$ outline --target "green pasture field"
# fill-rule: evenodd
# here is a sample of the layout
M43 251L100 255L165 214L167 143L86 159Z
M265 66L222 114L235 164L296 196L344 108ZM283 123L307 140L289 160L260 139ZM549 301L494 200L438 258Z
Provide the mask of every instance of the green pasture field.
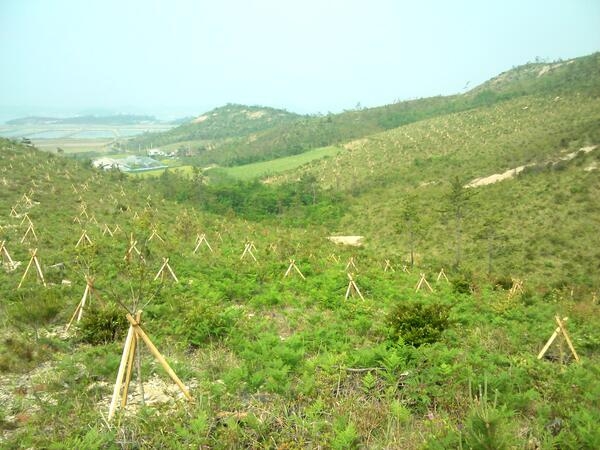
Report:
M220 169L233 178L244 180L248 180L263 177L297 168L309 162L338 154L342 150L338 147L328 146L309 151L301 154L280 158L273 160L239 166L224 168Z
M131 172L127 174L135 177L146 178L157 177L163 174L165 169L156 169L158 170L153 170L141 172ZM190 175L192 172L193 166L189 165L185 165L181 166L173 166L169 167L169 171L175 172L182 175ZM170 162L168 161L160 161L167 164Z

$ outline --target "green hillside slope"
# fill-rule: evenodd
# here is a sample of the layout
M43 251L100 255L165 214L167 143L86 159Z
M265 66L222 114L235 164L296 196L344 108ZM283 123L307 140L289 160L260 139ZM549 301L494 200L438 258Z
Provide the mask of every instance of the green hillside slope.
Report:
M10 448L118 448L122 447L295 448L420 448L432 446L475 448L484 438L490 448L518 447L524 440L571 448L597 447L599 345L597 304L590 299L590 280L576 275L579 266L567 268L571 252L580 250L566 239L540 237L522 250L531 254L510 253L517 272L523 260L538 261L536 253L547 253L545 286L536 286L526 277L524 292L509 293L510 279L469 278L446 267L450 281L435 281L451 231L427 234L438 255L423 253L423 262L406 274L399 254L403 249L387 231L396 209L385 206L389 194L402 192L402 183L378 186L361 177L357 186L341 184L344 196L319 190L313 177L282 186L242 185L204 186L199 172L185 179L169 174L148 181L94 170L83 164L0 139L0 238L15 264L4 261L0 275L0 446ZM548 229L561 217L569 234L589 236L587 208L596 214L597 171L591 170L597 156L591 151L549 171L531 169L515 181L524 189L496 192L501 183L480 188L482 193L469 199L465 221L492 199L519 228L535 220ZM195 399L188 403L140 340L140 365L135 364L127 403L109 423L107 417L128 326L124 313L143 309L141 325ZM317 224L326 214L309 215L311 208L338 208L356 215L336 231L382 229L366 236L364 248L338 247L324 238L331 231ZM439 183L422 195L414 185L414 206L427 230L444 206L445 185ZM583 365L576 362L557 340L542 361L535 357L556 326L554 315L568 316L568 329ZM92 276L94 289L78 324L74 314L86 288L86 275ZM421 271L427 276L434 292L415 291ZM35 262L25 271L35 247L46 286L36 275ZM222 216L198 211L207 200L222 208ZM595 262L594 245L578 256ZM177 278L159 272L166 259ZM137 374L141 375L146 403L141 405ZM429 175L437 174L434 161L425 162ZM351 291L347 272L352 270L357 290ZM530 214L528 207L553 215ZM210 245L196 242L203 233ZM319 202L322 195L336 205ZM259 211L265 204L276 209ZM589 177L579 183L583 170ZM472 251L465 240L464 253Z
M301 116L283 110L259 106L249 106L233 104L229 104L222 107L216 108L164 133L150 133L134 138L128 142L128 146L135 149L139 147L162 146L190 141L194 141L196 147L202 146L203 150L210 149L223 140L249 136L259 131L296 120Z
M593 55L557 63L531 63L510 70L464 94L404 101L384 106L321 116L300 116L267 108L232 105L207 113L199 118L212 118L199 123L189 123L165 133L151 134L131 141L130 147L157 145L168 145L169 150L190 149L195 156L188 162L198 165L216 164L228 166L239 165L297 154L313 149L342 143L383 131L427 119L486 106L490 106L512 99L529 95L551 95L555 96L577 94L596 97L600 94L596 80L600 67L600 54ZM248 120L248 115L262 112L264 120Z
M151 180L92 169L91 165L0 138L0 241L2 248L0 274L0 448L403 448L599 448L600 288L597 226L600 221L600 95L596 95L600 72L580 76L571 69L598 63L596 55L571 64L519 76L524 90L509 83L490 98L489 88L468 94L480 104L442 113L445 98L418 100L400 116L389 115L389 130L366 120L370 133L338 144L326 158L307 161L283 160L281 168L296 167L264 182L229 180L219 168L215 177L195 166L181 176L168 170ZM136 337L139 360L122 353L130 325L125 313L140 314L141 326L194 399L188 402L150 350ZM240 107L237 127L216 126L222 143L239 138L240 128L259 137L274 132L267 124L251 125ZM132 374L126 403L117 400L115 418L108 419L109 404L124 386L115 382L118 373ZM326 238L332 235L364 235L362 247L338 246ZM347 126L362 110L331 119ZM547 88L539 85L546 76L557 77ZM539 353L558 326L556 339ZM83 306L87 283L94 288ZM277 163L254 167L255 174ZM132 370L118 371L122 360Z
M488 266L488 245L483 237L493 222L495 231L504 237L495 250L494 274L508 276L517 274L541 285L544 281L584 283L594 287L599 284L594 269L600 262L598 253L590 249L589 242L594 240L598 219L598 172L594 168L600 152L593 150L570 161L560 160L582 148L591 149L600 143L600 96L593 95L600 83L600 70L593 76L580 77L566 71L555 75L561 79L582 80L582 85L571 84L568 89L521 96L492 105L421 121L347 143L337 156L308 164L296 171L280 177L280 181L314 177L323 188L351 196L353 206L343 222L344 233L369 235L373 245L405 259L411 244L405 216L408 202L419 220L419 236L417 248L425 264L450 266L456 263L455 223L452 218L453 205L449 197L452 182L457 179L463 186L476 179L527 166L521 176L497 184L468 190L473 194L461 223L461 264L470 270L485 274ZM598 61L597 54L582 61L584 69Z

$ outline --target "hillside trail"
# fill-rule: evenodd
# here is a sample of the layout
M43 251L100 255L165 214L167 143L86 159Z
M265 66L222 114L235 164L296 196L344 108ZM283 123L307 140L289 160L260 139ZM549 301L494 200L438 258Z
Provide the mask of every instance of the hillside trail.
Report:
M524 170L525 168L543 165L545 163L529 163L531 164L522 165L508 170L504 172L491 175L484 177L477 178L464 185L465 188L474 188L492 184L505 180L513 178ZM597 148L597 144L592 146L583 147L576 151L569 153L554 160L549 161L554 165L563 161L569 161L575 158L579 152L589 153Z

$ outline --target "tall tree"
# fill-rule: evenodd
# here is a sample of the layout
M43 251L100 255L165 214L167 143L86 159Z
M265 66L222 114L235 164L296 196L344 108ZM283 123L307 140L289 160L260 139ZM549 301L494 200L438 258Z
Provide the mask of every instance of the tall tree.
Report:
M410 262L410 267L414 267L416 246L420 235L420 218L418 214L418 210L415 196L407 196L404 200L401 215L409 246Z
M457 175L451 182L450 191L447 196L447 198L449 205L449 212L451 213L454 223L455 245L455 257L454 266L457 270L459 268L462 260L462 234L463 220L465 216L468 203L473 191L471 191L464 187L463 183Z

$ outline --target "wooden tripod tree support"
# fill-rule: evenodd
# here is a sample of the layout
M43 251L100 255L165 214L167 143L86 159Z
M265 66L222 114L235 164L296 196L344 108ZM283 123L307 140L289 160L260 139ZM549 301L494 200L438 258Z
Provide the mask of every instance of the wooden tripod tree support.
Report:
M564 337L568 345L570 350L574 357L577 362L580 362L580 359L573 345L565 326L565 322L569 319L565 317L561 320L559 316L555 315L555 320L558 326L553 333L547 342L538 355L536 359L541 359L547 351L551 345L560 333Z
M203 243L207 246L211 253L213 253L213 250L208 242L206 238L206 236L203 232L203 234L198 234L196 240L196 244L193 253L195 254Z
M164 243L165 242L164 240L157 231L157 229L155 228L153 228L152 233L148 239L147 242L150 242L155 236L159 240Z
M426 279L424 273L421 273L420 275L420 279L415 288L415 292L418 292L424 284L428 288L430 292L434 292L432 288Z
M410 270L409 272L407 265L403 265L402 270L404 272L408 274L410 274Z
M357 266L356 268L354 257L350 257L350 258L345 268L346 271L348 271L350 267L354 268L354 270L358 271Z
M45 288L46 284L37 255L37 248L31 251L31 257L29 262L24 273L20 282L17 288L18 289L20 288L33 262L34 266L35 265L38 278L42 283Z
M35 241L39 240L38 239L36 234L32 223L29 223L29 225L26 231L22 237L20 242L23 243L29 234L31 233Z
M16 217L14 218L18 217L18 214L15 208L16 207L11 207L11 210L9 216L12 217Z
M82 298L78 304L70 320L65 329L65 331L68 331L72 324L76 317L77 319L77 323L79 323L82 317L84 308L87 300L91 300L94 289L93 285L94 279L86 275L85 277L86 281L86 286Z
M118 224L117 223L112 232L113 235L117 233L118 232L122 231L122 230Z
M134 253L138 255L140 257L141 261L145 263L145 259L138 248L137 247L137 240L133 240L133 234L131 234L130 237L130 244L128 249L123 259L124 260L128 262L130 262Z
M391 266L390 260L386 259L385 262L384 272L387 272L388 270L392 272L395 272L395 270L392 265Z
M20 199L24 201L26 207L31 208L33 205L33 203L29 197L25 194L23 194L22 199Z
M0 254L2 255L2 259L4 264L14 264L14 262L11 257L6 247L5 242L6 241L0 241Z
M165 273L165 269L167 270L175 282L178 283L178 280L174 272L170 266L169 263L169 258L164 258L163 256L163 264L154 278L155 282L160 276L161 280L164 280Z
M252 251L254 249L256 249L253 243L254 242L248 242L245 244L245 248L239 260L243 260L246 255L249 254L255 262L258 262Z
M75 247L76 248L80 246L80 245L84 246L88 245L92 246L93 244L91 240L87 234L87 232L88 231L84 230L81 235Z
M339 257L338 257L333 253L329 255L328 259L333 261L334 263L338 264L340 262Z
M348 278L349 282L345 296L345 300L347 300L351 294L352 295L356 294L363 300L365 300L356 283L353 278L351 273L347 273Z
M441 268L441 269L437 276L436 281L437 282L441 281L440 280L440 279L444 279L445 281L449 283L449 279L447 277L445 273L444 268Z
M19 264L15 263L11 257L6 247L5 242L6 241L0 241L0 251L1 257L3 264L8 271L14 271Z
M307 279L305 277L296 265L294 259L290 259L290 264L287 270L284 275L284 278L289 276L290 273L292 273L292 269L296 269L295 270L300 276L303 280Z
M34 225L33 224L29 216L28 217L28 213L25 213L23 216L23 218L20 224L21 226L27 220L30 225Z
M127 397L134 361L139 339L144 342L152 354L165 370L170 377L177 385L188 400L192 400L190 393L182 382L178 377L141 327L140 324L141 311L138 311L135 319L128 313L126 317L130 324L124 346L121 360L117 375L107 419L110 422L114 416L120 396L121 398L121 407L125 407L127 403Z
M111 237L115 236L114 235L114 234L110 229L107 224L104 224L104 229L103 227L102 235L104 236L108 234Z
M513 278L512 281L512 286L509 291L508 296L510 298L511 298L518 294L522 294L523 292L523 282L522 280Z

